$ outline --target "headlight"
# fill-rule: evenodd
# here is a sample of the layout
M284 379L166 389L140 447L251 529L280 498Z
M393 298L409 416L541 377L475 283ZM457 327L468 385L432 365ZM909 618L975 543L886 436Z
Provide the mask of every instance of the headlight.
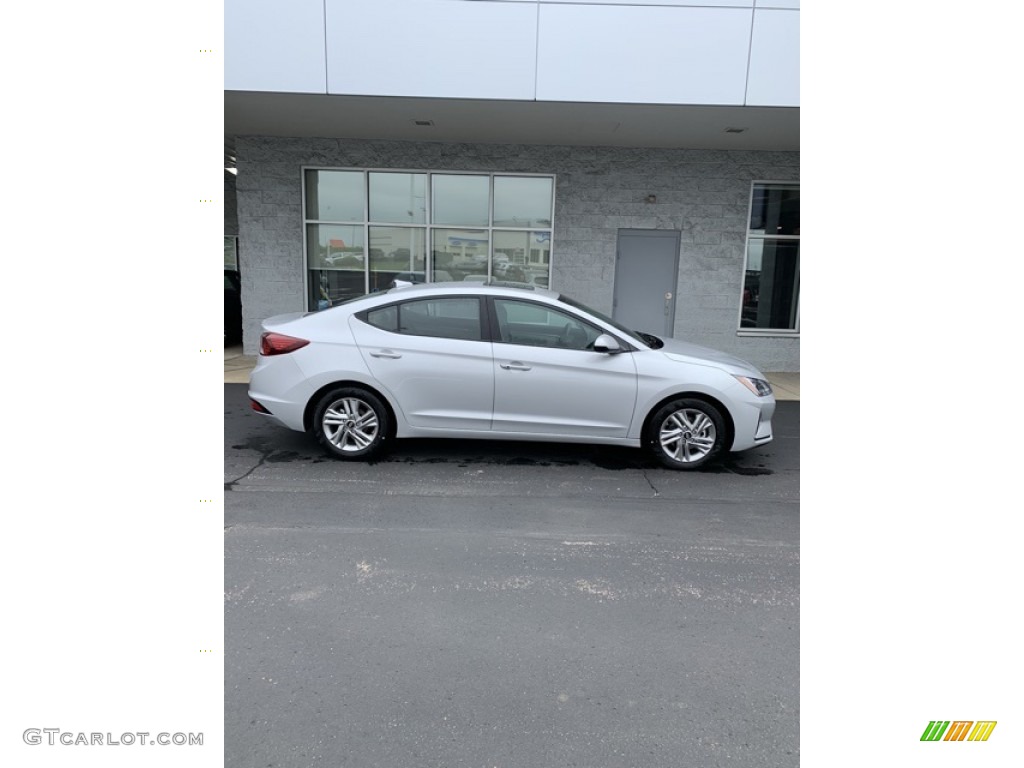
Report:
M769 383L764 380L745 376L735 375L735 378L754 394L759 397L765 397L772 394L772 389Z

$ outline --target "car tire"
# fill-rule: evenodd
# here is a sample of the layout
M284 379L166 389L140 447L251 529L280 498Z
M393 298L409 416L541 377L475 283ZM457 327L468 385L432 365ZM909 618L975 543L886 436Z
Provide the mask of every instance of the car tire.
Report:
M320 444L333 456L345 460L365 460L379 457L390 443L391 422L388 410L377 396L361 388L339 388L328 392L320 399L314 413L313 430Z
M655 459L665 467L678 470L695 470L708 464L722 454L726 446L727 434L725 421L718 408L703 400L682 398L668 403L657 410L648 425L643 443Z

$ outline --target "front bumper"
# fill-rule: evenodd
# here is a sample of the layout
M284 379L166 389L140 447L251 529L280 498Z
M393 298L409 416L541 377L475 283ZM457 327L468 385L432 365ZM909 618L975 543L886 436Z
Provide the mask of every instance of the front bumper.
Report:
M752 397L743 399L734 413L735 429L733 444L730 450L734 452L745 450L771 442L773 438L772 424L771 420L775 410L776 402L773 395L761 398Z

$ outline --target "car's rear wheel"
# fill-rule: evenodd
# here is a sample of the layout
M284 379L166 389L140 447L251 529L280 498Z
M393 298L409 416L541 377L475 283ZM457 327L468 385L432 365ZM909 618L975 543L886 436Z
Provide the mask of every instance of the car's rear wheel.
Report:
M320 399L314 414L314 431L318 440L330 453L339 458L349 460L367 459L377 457L382 453L389 438L390 422L388 411L377 396L361 388L338 388L327 393Z
M649 424L644 442L651 454L663 465L672 469L689 470L697 469L716 459L724 451L727 434L724 418L716 407L702 400L684 398L667 403L655 413Z

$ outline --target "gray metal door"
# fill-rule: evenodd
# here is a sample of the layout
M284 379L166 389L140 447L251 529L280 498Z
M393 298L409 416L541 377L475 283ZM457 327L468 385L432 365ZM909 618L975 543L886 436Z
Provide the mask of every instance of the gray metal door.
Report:
M680 242L680 233L676 231L631 229L619 229L618 237L613 303L613 318L632 329L667 336L673 335Z

